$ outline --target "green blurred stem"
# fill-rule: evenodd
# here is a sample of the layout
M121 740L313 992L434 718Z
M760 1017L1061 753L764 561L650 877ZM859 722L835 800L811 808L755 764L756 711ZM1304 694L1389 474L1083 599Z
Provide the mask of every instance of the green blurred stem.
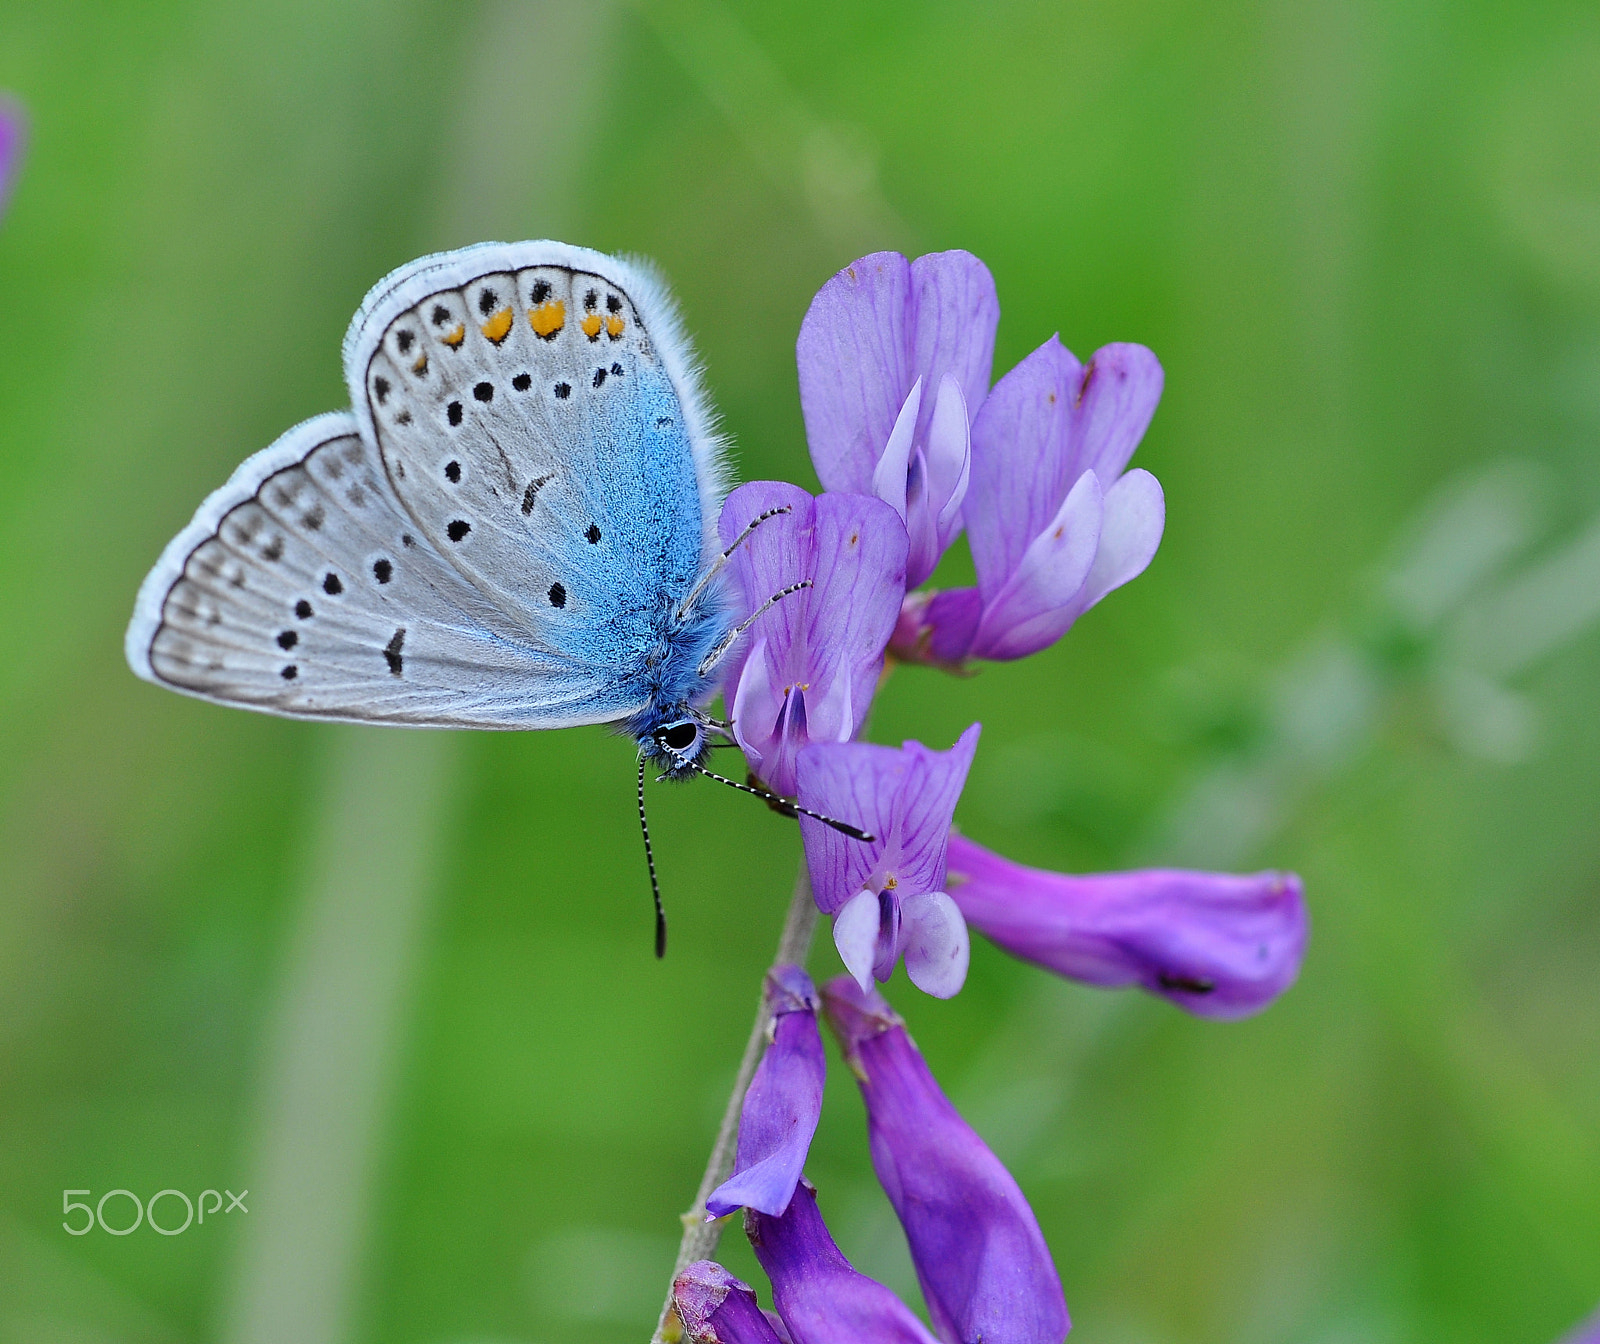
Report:
M725 1219L706 1221L706 1203L711 1193L727 1179L732 1169L743 1099L767 1044L768 1014L763 983L754 1020L712 1150L692 1207L680 1217L684 1228L673 1271L674 1279L687 1265L714 1255ZM818 918L806 865L802 858L783 928L772 965L805 964ZM678 1338L680 1333L673 1311L670 1284L651 1344ZM674 1331L669 1337L669 1322Z

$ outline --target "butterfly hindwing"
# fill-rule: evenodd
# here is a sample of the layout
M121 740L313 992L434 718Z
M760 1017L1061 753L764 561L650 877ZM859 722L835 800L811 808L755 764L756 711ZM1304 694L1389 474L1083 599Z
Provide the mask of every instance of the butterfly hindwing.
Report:
M604 688L537 649L439 555L396 498L376 454L358 434L354 417L340 412L306 422L242 465L231 481L208 499L145 581L127 639L128 660L143 677L190 694L283 715L437 726L542 727L610 719L617 706L602 704Z

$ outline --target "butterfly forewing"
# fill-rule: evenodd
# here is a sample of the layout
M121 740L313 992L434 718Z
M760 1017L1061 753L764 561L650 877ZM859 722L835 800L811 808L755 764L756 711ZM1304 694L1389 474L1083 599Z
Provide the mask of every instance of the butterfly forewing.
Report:
M388 322L364 373L368 409L395 490L436 548L484 594L526 627L534 644L581 666L618 674L648 636L649 621L661 604L682 599L702 563L701 507L682 406L633 301L621 285L598 274L556 265L481 275L459 288L429 293Z

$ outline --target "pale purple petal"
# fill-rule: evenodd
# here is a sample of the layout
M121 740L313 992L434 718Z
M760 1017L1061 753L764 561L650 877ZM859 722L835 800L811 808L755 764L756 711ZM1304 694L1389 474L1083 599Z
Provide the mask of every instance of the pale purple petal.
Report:
M855 1270L841 1253L824 1224L810 1183L802 1180L786 1212L780 1219L753 1211L746 1213L745 1228L756 1256L771 1283L775 1305L796 1344L936 1344L933 1337L910 1310L892 1291Z
M785 795L793 793L796 754L810 741L846 741L857 733L868 711L904 591L906 531L888 504L862 495L826 495L816 500L797 487L759 481L734 490L724 507L718 529L729 545L751 520L770 508L785 507L791 512L767 519L733 554L740 613L752 611L773 594L809 578L814 586L790 594L756 620L748 637L750 652L735 653L734 668L723 684L733 707L735 735L768 786Z
M1109 987L1137 984L1202 1017L1237 1018L1260 1011L1291 985L1298 975L1309 930L1300 878L1287 872L1235 875L1161 869L1096 875L1062 875L1012 863L959 835L950 836L948 890L971 926L1007 951L1078 981Z
M918 988L935 997L949 999L963 987L969 965L970 945L966 924L955 902L944 891L910 896L902 904L903 929L900 940L908 976ZM872 987L856 977L863 990Z
M872 842L862 842L802 816L800 822L814 895L819 909L832 915L860 890L894 890L899 898L943 888L946 838L981 730L974 724L948 752L937 752L911 741L897 749L863 743L813 744L800 753L797 774L798 801L810 809L851 821L876 836Z
M689 1265L674 1279L672 1291L673 1302L690 1344L782 1344L782 1339L757 1304L755 1293L749 1286L712 1261L698 1261Z
M765 984L770 1043L744 1096L733 1173L705 1202L709 1217L723 1216L744 1205L778 1216L786 1209L802 1171L820 1117L826 1064L816 1018L818 1003L812 982L798 966L784 965L770 971Z
M0 94L0 215L6 210L25 146L27 135L27 119L21 105L11 98Z
M1079 598L1085 611L1110 592L1143 573L1156 553L1164 530L1165 513L1163 492L1155 477L1139 468L1122 475L1105 493L1099 542L1094 561Z
M930 498L939 505L935 521L942 551L960 527L960 513L970 482L970 426L966 400L954 375L946 374L940 384L928 438L928 474Z
M907 396L872 475L872 494L894 508L903 523L907 520L907 475L922 392L922 379L917 379Z
M825 490L872 494L872 474L916 374L911 371L912 267L900 253L884 252L863 257L836 274L817 292L802 322L796 351L802 409L812 461Z
M994 659L1017 659L1044 648L1062 636L1075 618L1077 600L1094 563L1103 520L1103 494L1096 474L1086 471L1067 495L1054 518L1025 550L1017 567L997 593L987 599L971 651L977 656Z
M871 987L876 959L880 919L879 895L874 891L862 890L845 902L834 918L833 933L836 947L846 968L864 989Z
M998 1344L1060 1344L1070 1325L1058 1275L1038 1224L1014 1179L946 1098L895 1013L877 993L864 993L848 977L840 977L823 988L824 1010L860 1086L867 1108L870 1150L876 1172L901 1221L934 1327L943 1339Z

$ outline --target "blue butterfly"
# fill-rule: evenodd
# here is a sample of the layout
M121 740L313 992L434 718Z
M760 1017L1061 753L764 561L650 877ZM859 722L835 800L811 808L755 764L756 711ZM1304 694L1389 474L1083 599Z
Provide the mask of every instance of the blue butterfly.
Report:
M540 729L613 722L638 745L640 821L647 764L676 780L698 772L779 801L707 770L704 761L727 727L708 715L719 661L753 619L792 587L736 623L715 525L727 489L725 457L687 340L664 286L642 266L558 242L481 245L424 257L389 274L366 295L343 341L343 363L354 409L311 418L244 462L168 546L141 587L124 646L132 670L148 681L204 699L291 717L430 727ZM665 943L658 901L658 954Z

